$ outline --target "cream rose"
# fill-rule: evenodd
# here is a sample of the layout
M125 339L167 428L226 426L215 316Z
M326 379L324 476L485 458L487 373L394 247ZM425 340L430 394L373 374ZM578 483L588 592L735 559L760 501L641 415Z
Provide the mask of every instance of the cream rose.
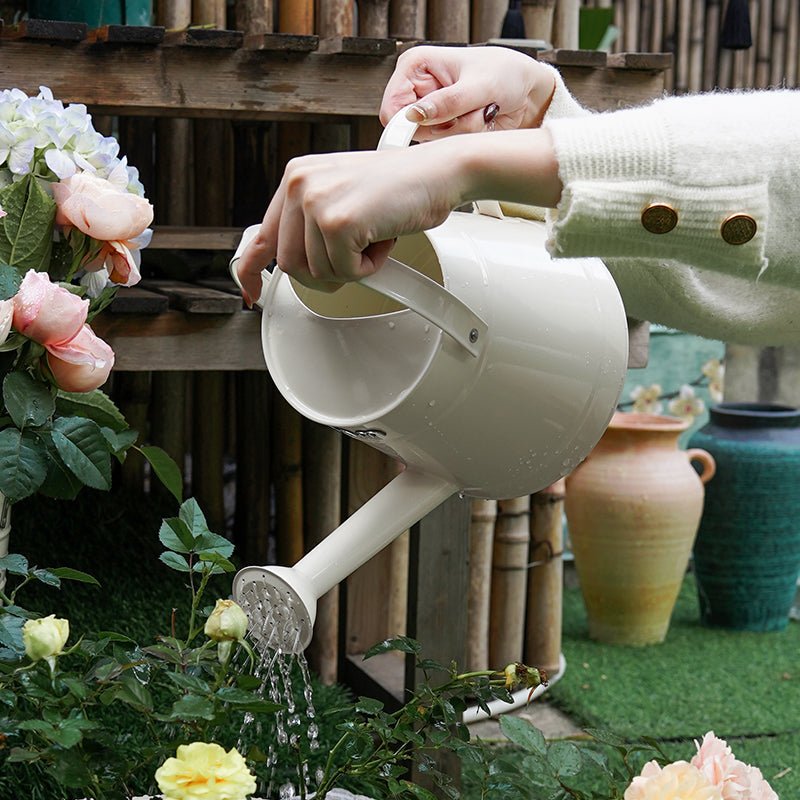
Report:
M255 777L249 770L244 759L235 748L226 752L224 748L215 743L194 742L177 747L177 756L168 758L156 772L155 777L164 800L244 800L256 790Z
M87 392L98 388L105 383L114 364L114 353L110 346L96 335L88 325L84 325L77 335L65 344L48 346L47 363L59 388L71 392Z
M13 299L0 301L0 344L3 344L7 338L12 325L14 310L14 304Z
M684 761L678 761L661 768L654 760L644 766L640 775L634 778L631 784L625 791L624 800L687 800L723 800L721 789L712 783L695 766Z
M210 638L216 641L241 641L247 632L248 620L246 613L235 601L227 599L217 599L214 609L205 623L204 632Z
M55 658L62 653L69 635L69 621L50 615L46 617L26 621L23 627L23 641L26 653L32 661L46 660L53 669L55 662Z
M23 335L47 347L68 342L76 336L83 326L87 317L89 301L83 299L57 284L52 283L47 273L29 270L24 277L14 298L13 327Z
M153 207L146 199L121 189L107 180L87 172L81 172L52 185L53 193L57 206L56 223L75 227L92 238L102 241L124 241L133 239L143 233L153 221Z

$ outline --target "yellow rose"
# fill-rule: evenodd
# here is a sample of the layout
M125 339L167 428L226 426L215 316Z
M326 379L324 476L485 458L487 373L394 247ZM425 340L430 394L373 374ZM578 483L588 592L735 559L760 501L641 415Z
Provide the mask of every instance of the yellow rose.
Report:
M69 635L69 620L57 618L53 615L42 618L28 620L23 626L23 640L26 654L33 661L46 660L53 669L55 662L55 657L61 654Z
M210 638L218 642L231 641L241 641L245 636L248 625L248 617L242 608L232 600L218 599L212 612L205 623L204 632Z
M214 743L195 742L177 747L177 757L169 757L156 772L155 777L164 800L243 800L256 790L256 781L239 752L234 748L226 752L224 748Z

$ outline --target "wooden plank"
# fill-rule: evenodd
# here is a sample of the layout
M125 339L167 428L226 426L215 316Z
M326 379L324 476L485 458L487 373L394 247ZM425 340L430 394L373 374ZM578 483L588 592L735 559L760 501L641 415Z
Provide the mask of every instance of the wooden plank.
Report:
M229 250L234 251L238 245L242 235L242 228L235 227L157 225L154 229L152 240L148 248L153 249L213 250Z
M318 51L323 54L338 54L358 56L372 56L383 57L395 55L397 47L395 40L382 38L344 36L333 36L320 40Z
M354 56L312 53L295 55L279 52L183 47L115 48L113 64L104 49L84 44L60 49L56 58L50 45L38 42L9 42L3 43L3 57L0 61L0 83L36 94L40 84L48 85L63 102L85 102L96 113L135 115L204 116L257 119L312 118L323 116L330 121L337 116L375 116L386 84L394 67L394 57L372 59ZM664 76L644 70L605 70L559 65L571 90L592 109L605 110L642 102L662 93Z
M216 28L196 27L190 27L183 30L167 31L164 38L163 46L197 47L201 48L232 49L241 48L245 34L241 31L221 30Z
M559 67L564 66L578 66L600 68L605 67L607 62L607 53L599 51L560 49L542 51L538 53L538 59L545 62Z
M194 314L232 314L242 309L242 300L227 293L204 287L177 281L161 280L150 280L143 282L143 288L165 295L174 308Z
M169 307L169 299L162 294L149 291L139 286L123 288L119 291L109 307L109 311L114 313L154 315L166 312Z
M87 42L98 44L142 45L153 46L160 44L165 36L165 28L161 26L140 26L118 25L108 25L99 28L90 30L86 38Z
M318 49L320 38L316 35L306 35L286 33L263 33L265 34L246 35L243 44L245 48L252 50L292 52L312 52Z
M611 68L622 69L655 70L660 71L671 69L674 61L674 57L672 53L637 53L630 52L622 53L608 54L607 61L607 66Z
M88 24L81 22L59 21L36 19L30 19L21 21L15 25L2 29L2 38L10 40L38 40L52 42L77 43L85 39L88 32Z
M142 325L142 317L135 315L112 314L104 312L93 320L92 326L95 333L109 343L115 353L115 369L119 371L197 370L266 370L261 345L261 315L253 311L240 311L234 314L217 315L188 314L175 310L149 318L146 325Z

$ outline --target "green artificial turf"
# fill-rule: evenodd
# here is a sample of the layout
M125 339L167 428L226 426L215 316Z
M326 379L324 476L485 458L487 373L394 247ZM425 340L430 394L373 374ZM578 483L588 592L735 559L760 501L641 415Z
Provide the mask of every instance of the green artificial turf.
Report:
M580 726L605 728L632 741L646 735L664 741L671 757L689 759L695 750L691 740L710 730L729 741L739 759L758 765L769 780L781 773L774 786L782 798L800 798L800 624L793 622L783 632L753 633L701 627L693 577L687 576L677 603L666 640L662 644L637 648L602 644L589 640L585 609L579 590L566 590L564 600L563 651L568 665L564 676L547 694L548 700L570 715Z

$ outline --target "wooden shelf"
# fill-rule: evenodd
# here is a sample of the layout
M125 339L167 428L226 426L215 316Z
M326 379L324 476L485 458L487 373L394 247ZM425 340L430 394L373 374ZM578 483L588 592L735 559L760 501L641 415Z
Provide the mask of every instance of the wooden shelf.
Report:
M236 118L253 120L296 119L310 120L376 116L385 85L395 65L395 43L390 40L347 38L319 41L314 38L273 34L248 39L229 31L182 31L178 40L169 33L160 44L157 36L121 39L119 32L87 32L76 42L76 28L69 28L70 38L59 39L34 37L30 28L5 30L0 41L0 56L3 84L36 94L40 85L47 85L61 101L85 103L96 113L135 115ZM624 54L607 61L605 54L576 51L547 51L537 56L558 66L574 94L586 106L601 110L644 102L663 91L663 71L670 62L667 54Z

